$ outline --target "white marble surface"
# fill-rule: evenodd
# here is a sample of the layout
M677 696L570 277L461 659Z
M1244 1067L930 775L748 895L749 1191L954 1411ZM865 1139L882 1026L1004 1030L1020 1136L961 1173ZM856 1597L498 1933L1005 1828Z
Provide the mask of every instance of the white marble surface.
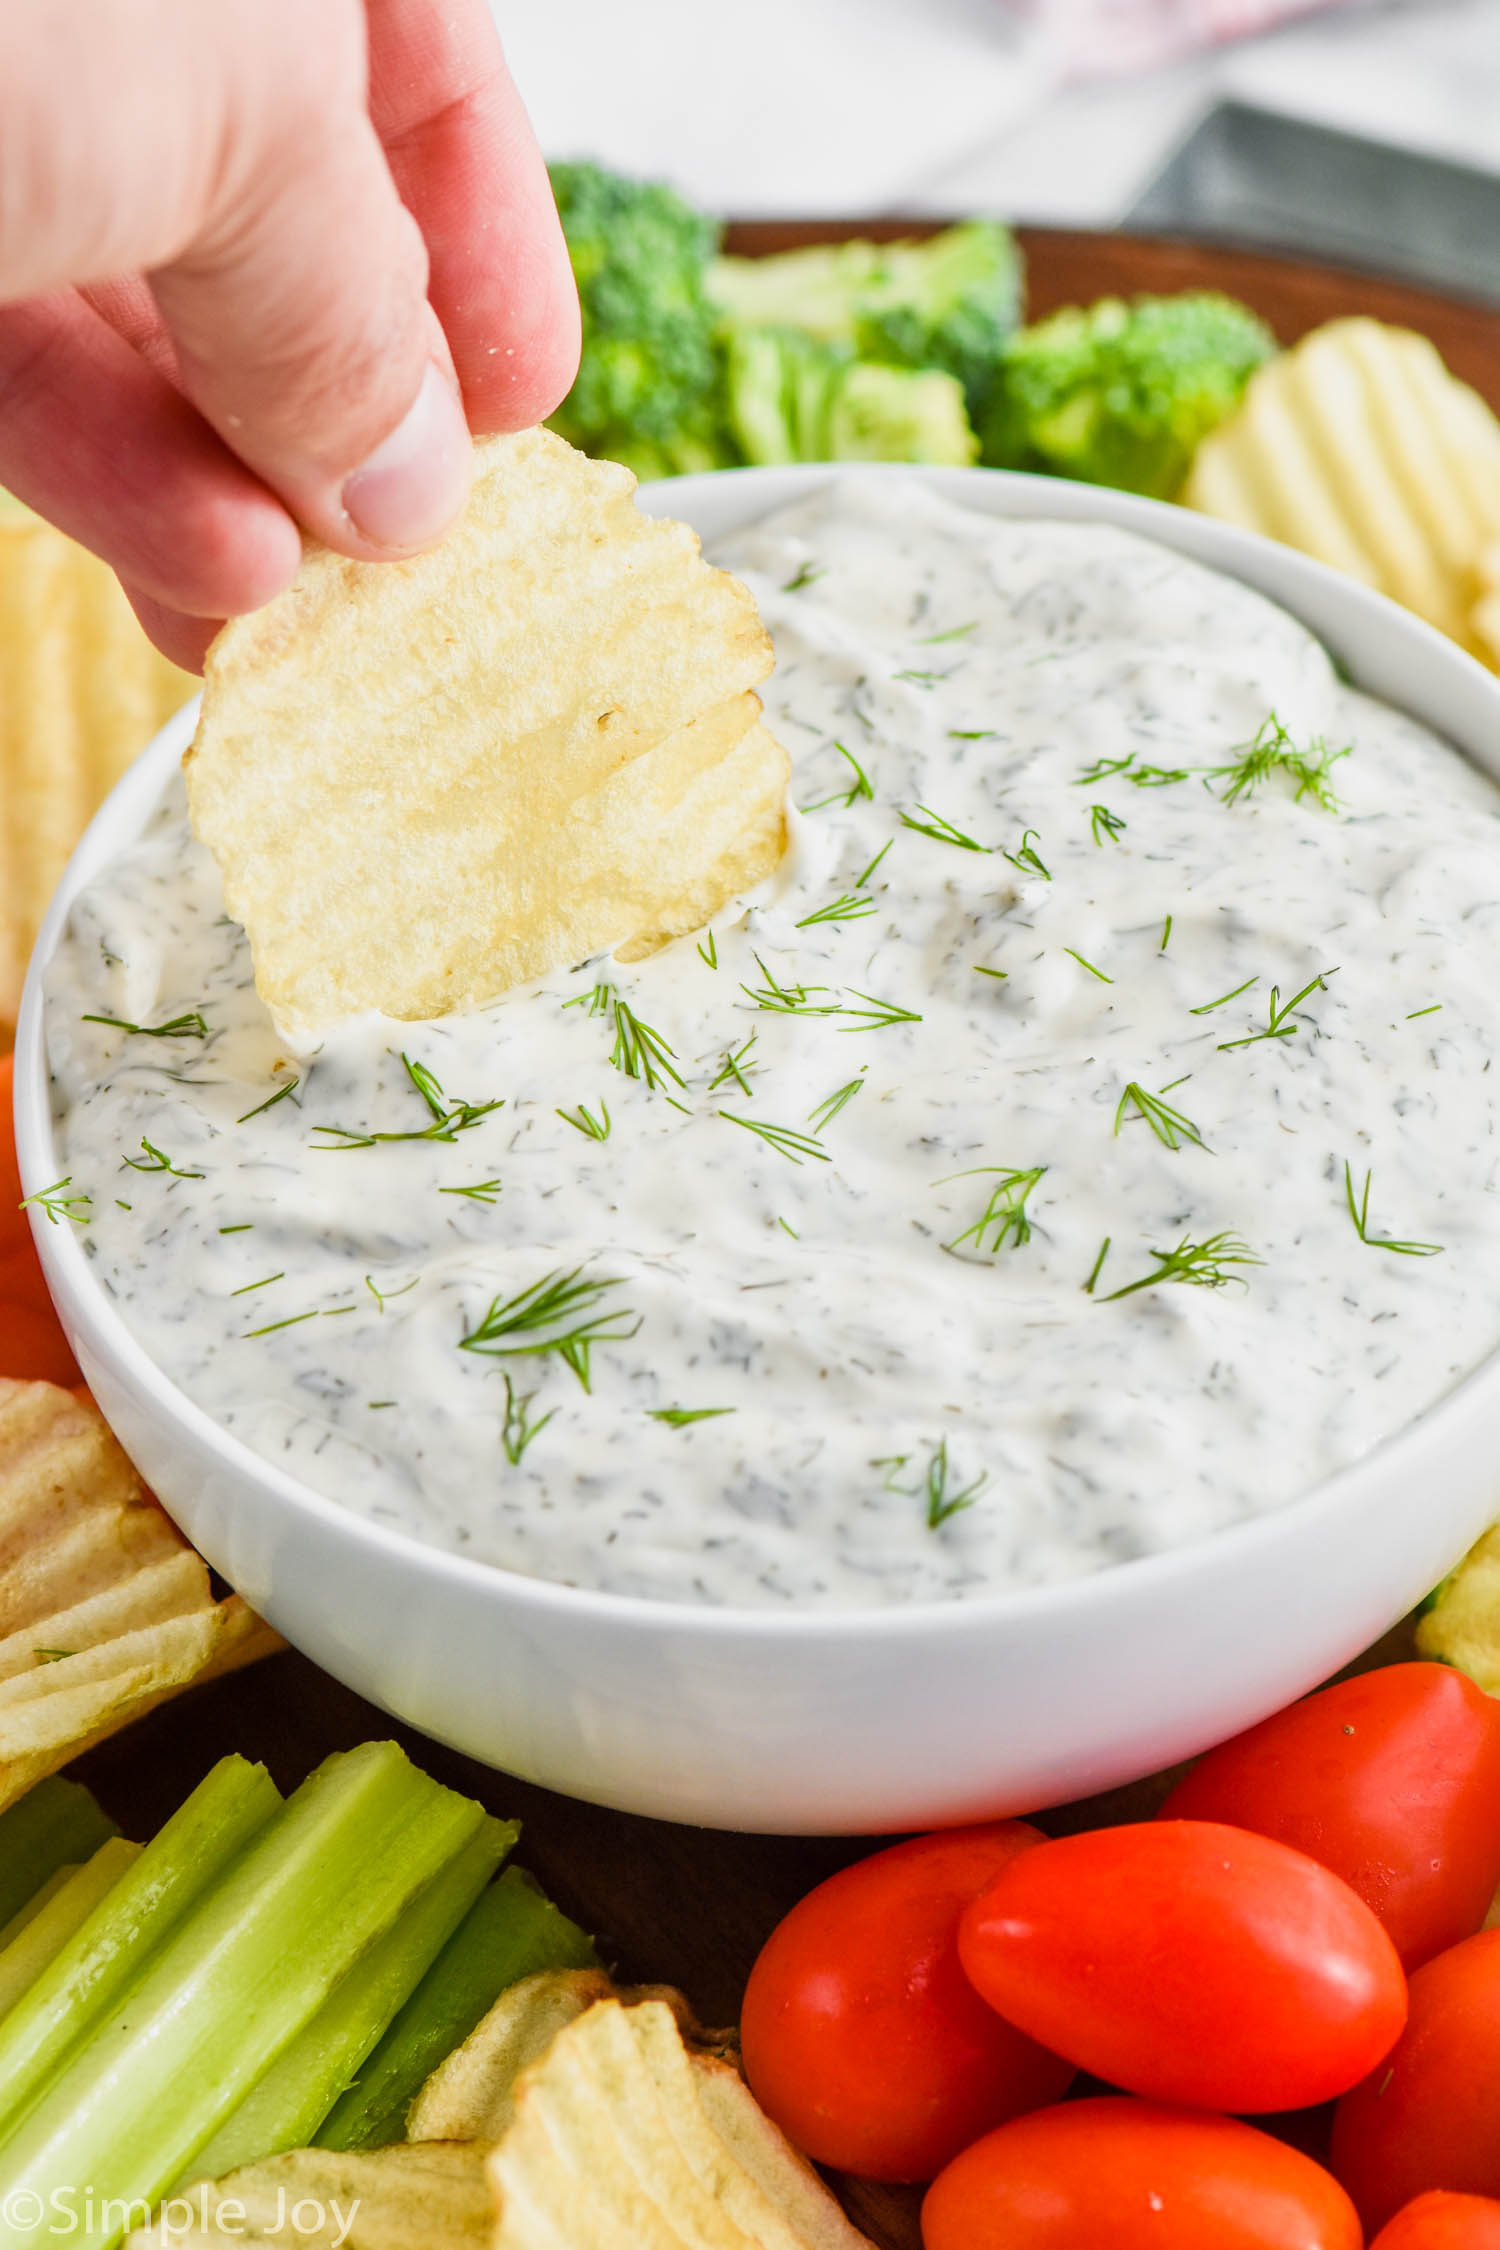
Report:
M718 0L493 0L507 47L549 156L592 155L624 169L668 177L706 207L745 214L992 210L1016 217L1092 226L1116 222L1179 139L1213 101L1227 94L1500 171L1500 0L1372 0L1313 16L1278 32L1129 80L1059 85L1055 61L1000 0L758 0L753 8Z

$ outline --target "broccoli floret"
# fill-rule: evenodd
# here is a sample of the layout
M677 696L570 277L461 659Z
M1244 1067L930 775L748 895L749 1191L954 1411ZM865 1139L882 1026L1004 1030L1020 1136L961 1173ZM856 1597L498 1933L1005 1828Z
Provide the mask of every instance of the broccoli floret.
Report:
M1106 298L1087 308L1067 308L1011 337L1001 353L994 390L982 424L983 460L991 465L1052 473L1169 499L1181 488L1198 443L1235 407L1252 372L1278 348L1269 329L1240 303L1213 292L1123 300Z
M899 243L888 246L882 275L860 306L855 341L860 357L910 367L943 369L961 381L971 416L978 418L988 401L1002 347L1020 319L1023 273L1021 255L1009 230L991 221L974 221L951 228L923 244Z
M965 465L973 460L978 444L966 415L961 385L942 371L903 369L856 360L844 347L820 341L797 329L735 329L725 340L725 400L730 429L744 459L754 464L846 460L884 460Z
M944 369L962 383L970 412L977 415L988 398L998 354L1019 317L1022 276L1020 255L1008 230L992 221L973 221L946 230L927 241L878 244L863 240L791 251L762 259L720 258L711 269L708 288L719 306L723 327L730 335L748 328L793 328L828 343L841 345L858 359L903 367Z
M716 315L705 291L705 275L718 243L718 224L693 210L665 184L633 181L588 162L555 164L549 168L583 309L583 348L578 378L550 425L568 440L592 453L620 456L627 448L661 449L662 458L704 424L718 375L711 337Z

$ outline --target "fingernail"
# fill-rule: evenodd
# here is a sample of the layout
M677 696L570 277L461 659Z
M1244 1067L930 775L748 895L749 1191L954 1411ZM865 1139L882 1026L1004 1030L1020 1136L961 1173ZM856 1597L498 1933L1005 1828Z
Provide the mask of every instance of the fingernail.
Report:
M429 362L416 398L401 422L344 484L342 499L345 512L358 533L373 544L397 551L416 550L435 541L458 513L467 494L472 469L472 447L461 404L450 381L435 364Z

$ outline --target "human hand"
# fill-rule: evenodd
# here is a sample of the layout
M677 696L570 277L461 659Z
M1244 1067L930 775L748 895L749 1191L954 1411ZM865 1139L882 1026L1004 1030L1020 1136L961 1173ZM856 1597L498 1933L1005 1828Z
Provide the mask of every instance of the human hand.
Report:
M545 170L482 0L28 0L0 10L0 483L113 564L151 636L178 662L196 668L220 618L267 602L297 571L303 527L344 554L377 560L412 552L435 540L461 506L470 474L468 432L528 427L561 402L577 366L578 304Z

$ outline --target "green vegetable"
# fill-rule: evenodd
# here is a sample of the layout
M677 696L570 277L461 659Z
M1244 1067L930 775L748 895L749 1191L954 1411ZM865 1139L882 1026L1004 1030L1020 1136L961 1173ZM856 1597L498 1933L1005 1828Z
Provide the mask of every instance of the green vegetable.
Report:
M1000 355L995 385L981 428L984 461L991 465L1051 473L1170 499L1179 490L1198 444L1236 405L1252 372L1277 349L1271 332L1244 305L1207 291L1171 297L1107 298L1086 308L1067 308L1009 338Z
M85 1787L58 1775L44 1779L0 1815L0 1927L6 1924L63 1865L78 1866L90 1859L101 1845L118 1831Z
M23 1926L0 1951L0 2016L11 2009L33 1985L110 1889L119 1881L140 1854L141 1847L118 1836L107 1840L86 1864L71 1871L61 1884L45 1886L50 1893L37 1913L28 1916Z
M470 1911L519 1832L516 1824L486 1818L477 1832L331 1993L327 2002L192 2163L192 2176L216 2179L250 2162L311 2143L332 2107Z
M401 2139L408 2109L427 2077L470 2034L503 1991L522 1978L549 1970L593 1966L598 1958L588 1937L553 1905L522 1870L509 1868L481 1895L314 2138L318 2145L335 2150L379 2146Z
M0 2132L8 2132L67 2057L94 2030L228 1864L281 1806L281 1797L263 1768L234 1755L221 1760L0 2022Z
M703 286L719 229L662 183L633 181L586 162L552 165L551 178L579 292L583 323L583 349L578 378L550 426L587 452L627 459L638 475L675 473L690 467L715 465L720 456L712 405L717 373L711 338L716 315Z
M965 465L974 459L978 444L967 418L961 385L949 374L876 365L854 359L840 346L822 343L793 329L734 330L725 341L725 407L730 430L743 458L752 464L834 460L886 460Z
M880 244L863 241L801 249L758 260L719 258L709 272L709 290L719 307L724 337L752 328L790 328L844 349L860 361L914 369L936 369L954 376L963 387L970 415L979 416L987 403L1002 345L1019 320L1023 278L1022 260L1010 231L994 221L974 220L945 230L927 241Z
M37 2212L36 2223L11 2224L6 2250L41 2250L54 2223L53 2195L92 2185L93 2208L69 2234L73 2250L115 2250L134 2204L153 2202L175 2181L326 2003L331 1992L472 1839L487 1819L479 1806L416 1772L396 1745L375 1743L331 1758L278 1811L177 1929L0 2147L0 2210Z

